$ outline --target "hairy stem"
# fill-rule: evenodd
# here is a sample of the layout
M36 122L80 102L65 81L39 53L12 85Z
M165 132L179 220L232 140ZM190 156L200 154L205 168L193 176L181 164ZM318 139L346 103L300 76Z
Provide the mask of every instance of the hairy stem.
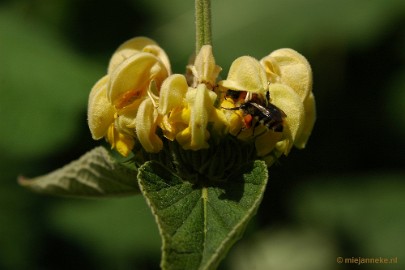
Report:
M212 37L211 30L211 15L210 0L195 0L195 11L196 33L196 53L197 55L202 46L207 44L211 44L211 35Z

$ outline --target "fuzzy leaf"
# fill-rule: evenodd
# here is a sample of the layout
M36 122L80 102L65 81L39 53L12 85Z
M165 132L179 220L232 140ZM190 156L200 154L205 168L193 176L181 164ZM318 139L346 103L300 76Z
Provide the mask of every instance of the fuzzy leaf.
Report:
M219 184L211 185L202 185L185 181L157 162L152 161L146 163L140 167L138 176L140 187L156 218L163 241L163 252L161 264L162 269L172 270L177 269L215 269L230 248L242 235L248 222L256 212L263 195L268 178L267 167L263 161L253 161L236 170Z
M33 191L41 193L65 196L88 197L119 196L122 195L139 194L139 188L136 179L137 171L123 164L116 161L108 152L104 147L96 147L79 158L63 167L48 174L30 179L23 177L19 177L18 182L23 186Z

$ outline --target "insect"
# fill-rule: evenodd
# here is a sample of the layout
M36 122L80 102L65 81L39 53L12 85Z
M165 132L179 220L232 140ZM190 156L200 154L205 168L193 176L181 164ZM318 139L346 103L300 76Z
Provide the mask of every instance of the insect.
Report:
M284 119L287 115L279 108L273 104L269 102L270 97L268 91L266 94L267 104L260 104L260 99L254 98L243 103L239 107L229 108L226 109L230 110L242 110L245 115L245 123L247 128L250 128L254 119L256 120L253 128L255 128L260 124L276 132L282 132ZM233 98L234 93L232 93L236 91L232 91L229 95Z

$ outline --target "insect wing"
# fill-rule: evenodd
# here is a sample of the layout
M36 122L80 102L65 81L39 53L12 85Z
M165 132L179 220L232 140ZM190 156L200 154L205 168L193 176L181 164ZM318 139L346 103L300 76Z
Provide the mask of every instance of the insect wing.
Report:
M271 117L272 115L271 111L267 108L263 106L253 102L252 102L249 104L253 106L258 110L266 117Z

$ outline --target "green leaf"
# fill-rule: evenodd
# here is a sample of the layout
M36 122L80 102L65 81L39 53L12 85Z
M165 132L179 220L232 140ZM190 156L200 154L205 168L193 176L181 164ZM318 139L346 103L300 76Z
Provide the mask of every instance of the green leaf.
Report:
M116 196L122 195L139 194L139 188L136 179L136 170L116 161L104 147L97 147L85 154L80 158L59 169L48 174L31 179L20 177L18 181L23 186L36 192L49 194L66 196L89 197Z
M262 198L268 178L267 167L263 161L252 161L237 169L222 182L209 186L185 181L157 162L150 161L140 167L138 177L141 189L156 218L163 241L162 269L215 269L230 248L242 235L248 222L256 212ZM208 183L203 179L199 179L198 183Z

